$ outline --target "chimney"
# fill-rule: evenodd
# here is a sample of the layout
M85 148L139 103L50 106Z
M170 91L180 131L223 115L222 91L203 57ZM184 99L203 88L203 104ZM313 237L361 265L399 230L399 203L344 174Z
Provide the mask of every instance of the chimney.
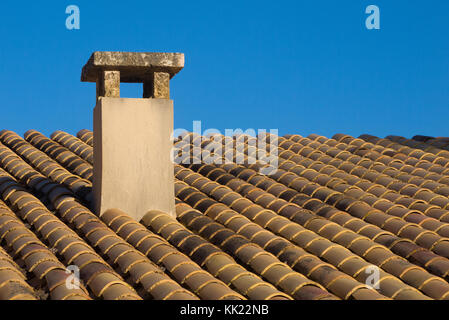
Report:
M94 168L93 183L94 207L96 214L100 216L108 209L116 208L128 213L138 222L148 210L159 210L175 216L174 181L174 170L170 155L172 148L171 135L173 128L173 102L170 98L169 80L184 67L184 55L180 53L145 53L123 52L94 52L82 71L81 81L96 82L97 101L94 110ZM120 82L143 83L143 98L120 98Z

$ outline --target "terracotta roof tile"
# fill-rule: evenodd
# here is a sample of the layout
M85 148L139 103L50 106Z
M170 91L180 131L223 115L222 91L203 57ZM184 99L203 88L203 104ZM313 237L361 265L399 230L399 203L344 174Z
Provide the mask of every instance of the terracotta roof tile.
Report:
M82 130L81 130L77 133L77 137L84 142L90 146L93 147L93 134L91 131L84 129Z

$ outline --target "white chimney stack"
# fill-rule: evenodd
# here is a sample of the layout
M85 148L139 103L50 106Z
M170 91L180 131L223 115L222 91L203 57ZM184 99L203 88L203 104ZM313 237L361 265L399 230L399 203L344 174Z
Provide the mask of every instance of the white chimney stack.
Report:
M97 101L94 111L94 168L93 183L94 207L97 215L101 215L108 209L116 208L128 213L138 222L150 210L159 210L175 216L174 183L174 171L170 156L172 148L171 135L173 128L173 103L169 95L169 80L184 67L184 55L180 53L142 53L120 52L94 52L82 71L81 81L97 82ZM120 82L144 83L143 98L120 98Z

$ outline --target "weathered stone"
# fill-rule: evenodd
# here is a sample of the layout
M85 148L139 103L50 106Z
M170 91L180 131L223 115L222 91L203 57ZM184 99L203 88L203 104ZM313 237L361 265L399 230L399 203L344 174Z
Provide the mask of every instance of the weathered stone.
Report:
M157 72L164 72L169 74L171 78L184 67L184 54L180 53L149 53L127 52L94 52L87 63L82 70L81 81L88 82L96 82L99 72L103 70L112 70L121 72L121 82L141 83L145 82L152 73Z
M120 71L100 71L100 74L97 79L97 99L100 97L113 97L120 98Z
M155 72L144 82L143 95L144 98L157 98L170 99L170 94L169 86L170 74L163 72Z

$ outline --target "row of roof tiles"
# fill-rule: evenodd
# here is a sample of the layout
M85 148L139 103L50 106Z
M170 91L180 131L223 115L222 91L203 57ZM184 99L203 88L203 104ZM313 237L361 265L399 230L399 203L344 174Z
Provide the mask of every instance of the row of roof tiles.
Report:
M269 166L255 160L261 147L268 154L273 151L268 145L252 144L251 136L244 139L244 149L236 148L236 139L225 139L221 136L201 137L191 134L176 142L177 149L189 152L198 145L208 150L207 156L218 159L211 146L231 147L232 157L246 159L242 164L229 163L215 164L211 162L175 165L175 183L177 220L157 211L150 212L138 223L119 210L111 210L99 218L89 210L92 199L93 134L87 130L80 131L76 137L61 131L53 132L51 139L31 129L22 138L10 131L0 131L0 193L4 202L0 209L0 228L3 250L0 255L0 294L5 299L312 299L449 299L448 181L449 155L433 147L414 149L401 141L365 136L358 139L344 135L336 135L333 139L312 135L307 138L296 135L265 137L278 145L278 170L269 176L260 174L260 169ZM66 267L73 264L79 267L82 284L77 290L68 289ZM379 268L379 279L372 289L366 282L374 265Z
M201 171L205 166L201 166L202 169L198 169L198 165L193 165L193 167L205 176L209 177L209 173L214 178L224 179L222 181L218 180L221 184L225 184L227 181L226 185L234 183L234 181L230 179L237 177L250 181L255 186L260 186L276 196L282 198L288 197L288 200L293 201L298 198L298 196L304 199L304 194L311 193L311 196L316 196L317 187L316 189L309 188L309 191L301 190L303 194L297 194L297 195L286 187L286 185L290 185L293 181L298 182L298 177L293 174L289 174L279 169L276 174L268 178L258 175L256 170L253 170L232 164L222 165L229 172L233 174L228 177L219 171L225 172L226 170L212 166L209 167L210 172L206 171ZM404 240L399 237L395 237L378 228L377 234L372 232L377 229L372 225L359 220L356 224L357 219L345 212L335 212L339 210L335 210L334 212L330 211L328 213L335 217L339 215L338 220L347 228L352 224L354 230L359 232L364 229L366 233L370 229L371 236L376 238L381 236L384 244L391 243L400 251L408 246L411 249L418 249L418 246L405 243ZM445 296L446 296L447 291L447 284L442 278L434 277L430 274L418 268L413 264L410 263L406 272L414 270L414 271L407 274L403 272L407 266L404 266L402 272L398 267L398 273L405 279L419 288L424 289L424 285L433 282L434 289L428 289L429 292L441 289ZM447 268L447 264L444 258L434 254L435 262L437 263L442 259ZM313 183L311 184L304 180L305 184L300 185L300 189L308 188L309 187L313 187ZM339 193L331 192L330 193L321 195L322 199L327 198L331 195L337 196ZM271 178L273 177L284 178L284 184L278 183ZM419 284L414 273L421 273L421 284ZM311 198L302 201L302 207L311 200L316 200L311 197ZM399 267L403 264L402 261L397 261L396 266ZM362 256L367 256L368 250L364 253L358 253ZM386 256L384 261L392 261L390 257ZM380 258L382 255L380 250L377 250L377 254ZM448 269L443 269L444 275L447 275L447 270ZM385 220L385 213L379 216ZM372 253L376 252L374 248L369 249ZM358 240L363 240L365 240L360 236ZM248 192L244 196L249 197ZM277 201L275 196L273 201ZM355 246L355 242L350 243ZM381 238L376 239L380 242ZM241 187L237 187L236 191ZM335 241L335 237L331 240ZM263 194L258 196L263 197ZM224 201L221 198L220 201ZM252 201L258 201L256 199ZM372 215L375 212L371 212ZM265 224L264 227L268 227ZM358 243L364 243L362 241ZM442 288L446 287L446 289L442 289ZM379 246L380 249L383 249Z

